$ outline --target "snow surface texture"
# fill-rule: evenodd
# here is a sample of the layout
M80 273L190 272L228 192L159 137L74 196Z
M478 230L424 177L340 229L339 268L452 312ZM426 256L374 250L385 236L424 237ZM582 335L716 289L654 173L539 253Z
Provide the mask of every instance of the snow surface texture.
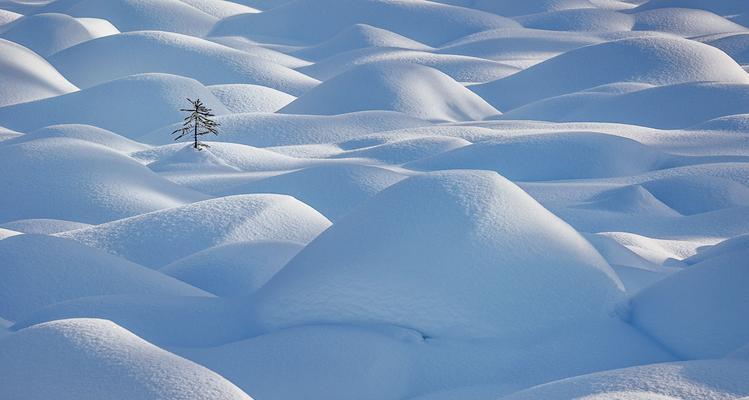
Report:
M749 2L739 0L0 0L0 400L95 399L352 399L363 400L568 399L736 399L749 394ZM173 142L189 99L199 98L215 115L220 134L201 137L209 147L197 152L188 140Z

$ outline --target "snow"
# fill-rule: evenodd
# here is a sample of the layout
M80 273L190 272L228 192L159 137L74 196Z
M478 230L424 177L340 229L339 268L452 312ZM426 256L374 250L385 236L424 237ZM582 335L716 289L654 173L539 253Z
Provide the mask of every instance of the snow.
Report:
M248 241L216 246L203 250L171 263L160 269L162 273L176 278L219 296L239 296L251 294L260 288L303 248L304 244L287 241Z
M745 317L749 309L746 287L748 274L746 262L749 252L746 248L732 250L695 264L677 273L642 290L632 300L632 321L677 354L689 359L719 358L749 342L749 325Z
M181 399L247 400L251 398L223 377L199 365L154 346L128 331L109 321L93 319L68 319L37 325L12 334L0 340L0 372L4 378L3 393L11 398L42 399L53 397L59 399Z
M19 19L0 28L0 37L20 44L32 50L41 56L46 57L59 51L77 44L102 36L118 33L117 29L110 25L109 29L100 29L100 32L92 31L82 22L75 18L62 14L49 13L33 15Z
M92 247L101 249L146 266L159 267L193 253L217 245L253 240L288 240L307 243L330 225L329 221L315 210L290 196L267 194L257 194L221 197L139 215L84 229L63 233L59 236L73 239ZM185 242L185 237L191 237L189 241Z
M77 91L77 87L72 84L51 65L37 54L23 46L4 39L0 38L0 68L4 72L0 76L0 107L40 99L47 98Z
M749 2L737 0L0 0L0 399L347 399L377 400L516 399L718 399L749 398L749 281ZM197 151L189 135L174 141L190 99L200 99L213 113L219 134L199 137L206 146Z
M101 145L77 139L50 137L17 144L0 145L0 166L5 173L0 176L0 186L8 189L14 196L0 196L0 222L8 222L20 219L39 218L48 218L87 223L100 223L205 199L205 195L176 185L157 175L133 159Z
M28 131L55 124L87 124L110 130L129 138L134 138L159 127L179 121L183 118L178 110L184 107L188 96L200 98L217 116L228 112L221 102L212 95L208 89L195 80L175 75L156 73L150 73L131 76L107 82L67 95L0 108L0 123L13 129ZM128 113L111 113L111 109L128 110Z
M579 91L613 82L635 82L664 85L697 81L716 81L748 84L749 80L746 73L726 54L710 46L683 39L654 36L619 40L573 50L503 79L472 87L472 89L500 110L504 111L541 99Z
M494 170L512 180L529 181L594 178L634 175L658 168L668 160L668 156L651 148L647 148L638 142L616 136L583 132L563 132L559 133L522 136L482 141L409 164L408 167L423 170L474 169Z
M249 113L253 112L262 113L272 113L277 111L297 98L296 97L278 90L265 86L246 84L225 84L209 86L211 93L224 104L231 113Z
M339 220L301 252L256 295L258 319L265 329L309 322L355 321L388 323L412 328L429 335L482 337L532 331L587 318L607 318L621 294L620 282L603 258L567 224L553 216L515 185L495 173L474 171L436 173L407 179L386 189ZM542 238L543 247L520 246L531 236Z
M106 37L86 42L52 56L49 61L80 87L88 87L130 75L149 72L160 72L193 78L205 85L236 83L252 83L270 87L294 95L303 93L316 85L317 81L298 72L244 52L202 39L170 32L147 31L126 33ZM195 60L186 64L184 59Z
M280 110L281 113L329 115L368 110L381 110L396 111L418 118L435 121L453 121L480 120L500 113L482 99L441 72L421 65L390 62L378 62L359 66L327 80L295 100ZM360 90L352 90L355 86Z
M31 312L48 305L67 300L90 296L113 294L147 294L195 296L208 296L206 292L152 270L111 255L100 250L89 248L71 240L43 235L25 234L16 236L0 241L0 255L5 261L0 270L0 279L3 283L0 289L0 315L16 320Z

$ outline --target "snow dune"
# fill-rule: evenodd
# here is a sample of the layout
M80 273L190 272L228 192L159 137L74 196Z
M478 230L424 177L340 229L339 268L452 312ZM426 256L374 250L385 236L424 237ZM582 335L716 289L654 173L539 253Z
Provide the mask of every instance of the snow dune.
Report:
M234 83L247 83L265 86L294 95L303 93L316 85L317 81L298 72L250 54L202 39L169 32L148 31L125 33L106 37L86 42L56 54L50 60L64 75L81 87L89 87L129 75L158 72L184 76L195 79L206 85Z
M174 184L159 176L131 158L101 145L77 139L53 137L0 146L0 164L4 174L0 175L0 185L12 192L14 196L0 196L0 222L31 218L49 218L88 223L100 223L205 199L206 196Z
M0 107L29 101L57 96L77 91L79 89L64 78L56 69L41 57L29 49L10 41L0 38L0 68L3 72L0 76Z
M77 44L102 36L116 34L120 32L106 20L97 20L94 24L74 18L64 14L49 13L51 14L39 14L21 18L0 28L0 37L25 46L43 57L47 57L59 51ZM95 23L96 29L92 29Z
M358 23L362 23L390 31L425 44L433 46L482 30L504 27L518 27L517 23L509 19L483 12L464 8L458 8L434 2L420 0L413 2L398 0L393 1L381 0L351 1L345 0L296 0L258 14L247 14L226 18L218 22L211 32L212 36L223 36L236 35L249 37L260 36L312 44L329 39L345 28Z
M309 206L289 196L266 194L255 194L217 198L141 215L79 230L60 234L59 236L74 239L84 244L110 252L149 267L160 267L178 259L213 246L251 240L287 240L307 243L330 225L328 220Z
M0 340L0 372L4 378L3 394L15 398L39 399L52 397L63 400L100 399L189 399L246 400L251 398L223 377L201 366L154 346L128 331L109 321L94 319L68 319L37 325L9 335Z
M564 222L556 218L515 185L493 172L455 172L429 174L407 179L383 191L339 220L301 252L255 296L252 302L257 308L258 320L267 329L312 322L387 323L413 328L430 336L460 336L483 337L522 332L528 334L581 319L606 319L621 295L621 285L614 273L593 247ZM535 242L543 245L528 247Z
M23 131L29 131L55 124L87 124L110 130L129 138L134 138L159 127L181 121L184 115L178 110L185 107L187 98L199 98L219 116L228 112L221 102L212 95L208 89L195 80L174 75L150 73L125 77L67 95L0 108L0 124ZM168 131L166 140L171 140ZM115 110L128 110L127 113Z
M113 294L147 294L195 296L209 296L206 292L195 288L178 280L99 250L84 246L74 241L45 235L23 234L0 241L0 255L5 261L0 269L0 276L3 283L0 293L1 304L0 313L3 317L17 320L29 313L45 306L63 301L82 297Z
M380 62L359 66L327 80L281 109L280 113L329 115L368 110L381 110L396 111L418 118L435 121L453 121L480 120L500 113L479 97L441 72L421 65L392 62Z
M624 39L586 47L571 51L503 79L470 88L500 110L505 111L537 100L579 91L614 82L637 82L658 85L665 85L697 81L717 81L729 83L749 84L749 76L730 57L715 48L688 40L655 36L643 38Z

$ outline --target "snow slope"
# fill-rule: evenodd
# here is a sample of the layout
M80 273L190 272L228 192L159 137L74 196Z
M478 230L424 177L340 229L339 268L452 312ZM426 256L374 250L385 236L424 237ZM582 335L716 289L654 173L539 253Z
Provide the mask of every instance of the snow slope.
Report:
M100 20L96 22L98 29L94 30L90 29L91 24L63 14L50 13L33 15L19 19L0 28L0 37L17 43L27 47L43 57L47 57L59 51L77 44L99 37L119 33L119 31L106 20Z
M64 78L59 72L46 61L34 52L16 43L0 38L0 68L3 72L0 76L0 107L8 105L57 96L75 91L79 89Z
M259 14L247 14L225 18L218 22L210 33L214 36L240 35L248 37L259 36L283 39L306 43L317 43L330 38L348 26L361 23L387 30L428 45L437 45L479 31L494 28L519 26L516 22L506 18L474 10L450 6L428 1L378 0L352 1L344 0L296 0Z
M749 77L730 57L715 48L687 40L654 36L640 38L624 39L586 47L571 51L503 79L471 87L474 91L500 110L508 110L537 100L574 92L614 82L636 82L663 85L699 81L717 81L749 84Z
M299 243L286 241L248 241L216 246L190 255L169 264L159 270L163 273L220 296L237 296L250 295L261 287L305 246Z
M167 208L205 199L206 196L167 181L131 158L101 145L77 139L52 137L34 140L27 142L0 146L0 164L4 174L0 175L0 185L10 190L14 196L0 196L0 222L31 218L49 218L88 223L100 223L160 209Z
M114 131L128 138L136 137L161 126L180 121L183 117L179 110L187 105L186 98L200 98L217 116L228 112L221 102L212 95L209 90L195 80L174 75L150 73L125 77L67 95L0 108L0 124L16 129L28 131L55 124L87 124ZM126 114L115 110L129 110Z
M309 206L289 196L265 194L223 197L140 215L85 229L63 233L59 236L73 239L92 247L96 247L146 266L159 267L178 259L213 246L251 240L288 240L306 243L330 225L329 221ZM137 232L150 232L150 235L137 234Z
M69 319L40 324L9 335L0 340L0 372L4 377L3 394L11 398L42 399L53 397L59 399L164 399L190 399L247 400L249 396L221 376L201 366L154 346L128 331L109 321L93 319Z
M45 235L23 234L0 241L0 257L5 260L0 271L2 285L0 289L0 316L16 320L33 311L53 303L82 297L112 294L147 294L197 296L207 296L207 293L152 270L111 255L102 251L84 246L74 241Z
M303 93L316 85L317 81L293 70L247 53L205 40L175 33L154 31L145 31L114 35L86 42L56 54L49 59L63 74L81 87L89 87L118 78L141 73L161 72L193 78L206 85L234 83L249 83L270 87L294 95Z
M478 120L500 113L482 99L463 87L448 76L434 69L414 64L410 65L392 62L380 62L357 67L331 78L298 98L280 110L280 113L329 115L347 113L366 110L381 110L396 111L419 118L436 121L451 121Z
M304 323L339 322L388 323L411 328L430 336L463 336L484 337L520 332L529 334L582 319L606 319L621 295L620 282L603 258L567 224L553 216L515 185L495 173L474 171L436 173L407 179L388 188L339 220L299 254L256 295L252 302L257 306L258 319L266 329ZM529 247L529 241L544 245Z

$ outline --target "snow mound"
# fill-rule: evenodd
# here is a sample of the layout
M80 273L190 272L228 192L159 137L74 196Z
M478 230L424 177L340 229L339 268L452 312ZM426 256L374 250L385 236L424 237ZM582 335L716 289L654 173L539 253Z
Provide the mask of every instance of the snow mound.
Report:
M148 165L150 169L156 172L181 171L189 170L205 172L226 172L239 171L239 168L231 165L213 153L209 148L201 150L195 149L193 144L184 145L180 144L181 149L168 156L153 162Z
M708 121L695 125L692 129L701 130L712 130L735 131L742 132L749 131L749 113L743 114L729 115L712 119Z
M598 400L612 399L629 400L654 400L705 399L728 400L749 395L749 363L741 360L701 360L697 361L672 362L639 366L584 375L552 382L521 391L502 398L504 400L542 399L557 400L575 399Z
M438 52L449 54L457 54L504 62L524 68L571 50L602 42L602 40L591 35L574 32L567 32L531 29L495 29L467 36L444 45Z
M4 377L3 394L9 398L37 400L52 398L63 400L111 399L115 400L136 399L183 399L250 400L249 396L224 378L206 368L161 349L109 321L93 319L71 319L50 322L33 326L5 337L0 342L0 373Z
M602 210L642 216L647 215L670 216L678 216L678 213L660 200L645 188L641 185L631 185L623 187L605 191L594 196L584 203L576 206L580 208Z
M399 140L393 140L380 144L363 148L359 148L336 155L337 158L364 158L376 160L390 164L400 164L429 157L462 147L471 144L467 140L457 137L428 136L424 137L407 138ZM343 144L354 143L351 141Z
M701 247L697 249L697 253L683 260L684 263L690 265L704 261L710 258L731 252L741 250L749 247L749 234L744 234L723 241L711 246Z
M739 14L747 11L746 3L742 0L724 0L705 2L701 0L648 0L637 7L634 11L640 11L667 8L698 9L710 11L716 14L725 16Z
M696 126L719 117L749 112L749 85L702 82L698 82L654 87L621 94L596 92L582 92L559 96L531 103L505 113L501 118L510 120L517 119L527 119L565 122L584 121L614 122L665 129L675 129Z
M427 1L381 0L353 1L345 0L296 0L258 14L248 14L226 18L218 22L211 33L214 36L227 36L236 35L250 37L257 36L281 38L306 43L317 43L329 39L339 32L357 23L366 24L393 32L411 39L433 46L476 32L495 28L520 26L515 22L499 16L468 9L455 7Z
M11 11L3 9L0 9L0 30L5 28L6 27L2 26L10 23L24 16L25 15L21 14Z
M221 134L210 139L214 141L229 142L260 147L306 144L336 143L368 134L404 128L412 128L431 125L429 122L397 112L387 111L367 111L333 116L321 116L278 114L240 114L220 116L215 119L221 123ZM139 138L141 142L152 144L165 144L171 142L170 133L179 126L174 124L151 132Z
M250 193L277 193L290 195L313 207L332 221L335 221L362 202L391 185L405 178L404 175L384 169L370 166L358 165L334 164L313 167L268 178L232 189L233 192Z
M159 267L183 257L216 245L255 240L287 240L307 243L330 225L329 221L309 206L289 196L264 194L222 197L140 215L85 229L60 234L60 236L74 239L93 247L99 248L146 266Z
M213 16L179 0L58 0L47 5L39 11L44 12L50 12L61 13L76 17L93 17L108 20L121 31L157 30L180 33L196 36L205 36L219 18Z
M239 296L250 295L261 287L305 246L299 243L284 241L253 241L228 244L209 248L186 257L169 264L160 270L163 273L219 296Z
M388 48L395 48L426 51L432 50L433 48L416 41L392 32L365 24L354 24L344 29L329 39L319 44L301 49L291 53L295 56L311 60L319 60L342 53L353 50L373 47Z
M247 84L226 84L210 86L209 88L212 94L222 102L231 113L272 113L277 111L297 98L296 97L278 90L263 86Z
M89 223L100 223L204 199L205 196L167 181L131 158L100 145L71 138L47 138L0 147L0 167L4 172L0 177L0 187L7 188L14 196L0 196L0 222L31 218L48 218Z
M671 177L647 182L642 184L649 192L673 209L684 215L691 215L708 212L731 207L749 207L749 187L729 179L706 176L687 176L685 177Z
M444 121L480 120L500 113L473 93L440 71L422 65L393 62L381 62L358 66L322 83L280 110L280 113L329 115L368 110L386 110L397 111L422 119Z
M418 51L389 48L365 48L335 55L315 64L299 68L299 71L320 80L326 80L357 66L370 63L389 61L393 62L418 64L434 68L446 74L456 81L463 82L485 82L499 79L519 71L519 68L506 64L474 57Z
M738 63L744 65L749 63L749 33L739 33L741 34L729 35L720 35L715 39L706 41L707 44L720 49L729 55Z
M131 152L145 150L147 146L123 137L113 132L104 129L89 125L77 124L65 124L61 125L54 125L42 128L21 136L4 141L1 145L6 145L29 142L38 139L59 137L77 139L101 145L117 151L128 153Z
M101 36L119 33L116 28L110 25L110 29L99 32L92 32L87 25L76 19L67 15L50 13L33 15L22 18L0 28L0 37L20 44L32 50L41 56L46 57L59 51L72 46Z
M54 219L25 219L10 222L0 225L4 228L9 229L23 233L32 234L43 234L47 235L78 229L89 227L91 226L90 224Z
M132 32L109 36L83 43L56 54L50 60L68 79L82 87L88 87L118 78L134 74L154 72L166 73L193 78L207 85L230 83L251 83L269 87L295 95L303 93L316 85L317 81L298 72L250 54L198 38L167 32L146 31L148 32Z
M573 9L528 15L515 19L527 28L561 31L606 32L630 31L635 25L635 20L633 16L610 10L590 8Z
M554 11L558 11L570 9L596 8L590 0L525 0L521 2L513 0L445 0L441 3L447 3L472 8L510 17Z
M216 166L221 166L229 169L249 171L265 171L288 170L302 167L308 164L306 161L287 156L268 150L234 143L208 142L211 147L197 152L191 146L181 143L162 146L132 154L134 158L150 163L149 168L162 171L172 170L177 171L181 169L198 171L203 170L212 163Z
M219 345L242 339L246 336L247 322L244 317L246 310L238 300L220 297L140 295L114 295L85 297L57 303L33 312L14 324L12 328L16 330L51 321L74 318L98 318L112 321L147 341L161 347L205 347Z
M195 288L178 280L96 249L90 248L71 240L43 235L23 234L0 241L0 256L4 261L0 269L0 315L16 320L33 311L57 302L83 297L113 294L136 294L200 296L209 296L206 292Z
M633 175L660 168L669 159L667 155L633 140L617 136L588 132L562 132L556 133L516 136L482 141L422 160L407 164L406 167L421 170L472 169L494 170L512 180L527 181L539 181L599 178Z
M618 40L573 50L505 78L470 88L500 110L511 109L538 100L587 89L605 84L619 82L636 82L663 85L697 81L717 81L748 84L749 76L731 58L721 51L710 46L685 39L658 37L645 37Z
M222 18L234 15L260 12L257 9L244 5L240 2L221 0L179 0L193 7L218 18Z
M747 31L747 28L707 11L702 10L673 8L662 8L652 10L639 12L634 14L635 24L633 29L638 30L655 31L671 33L686 37L692 37L719 33Z
M185 114L178 109L186 107L186 98L200 98L217 116L228 112L221 102L212 95L209 90L193 79L165 74L143 74L122 78L70 94L42 100L0 108L0 124L24 131L28 131L55 124L87 124L117 132L128 138L136 137L159 127L182 120ZM125 114L115 110L129 110Z
M79 89L64 78L54 67L41 57L29 49L8 40L0 39L0 83L0 107L12 104L21 103L61 95L75 91Z
M621 284L606 262L576 231L542 207L515 185L493 172L458 171L422 175L407 179L383 191L342 218L310 244L256 294L252 301L261 330L314 322L382 322L415 329L427 335L484 337L508 334L532 334L583 319L606 319L621 295Z
M745 289L749 283L749 275L746 261L749 257L749 248L744 248L724 253L695 264L644 289L631 300L631 319L633 324L643 330L678 355L685 358L711 358L722 357L749 342L749 321L746 317L749 312L749 292Z

